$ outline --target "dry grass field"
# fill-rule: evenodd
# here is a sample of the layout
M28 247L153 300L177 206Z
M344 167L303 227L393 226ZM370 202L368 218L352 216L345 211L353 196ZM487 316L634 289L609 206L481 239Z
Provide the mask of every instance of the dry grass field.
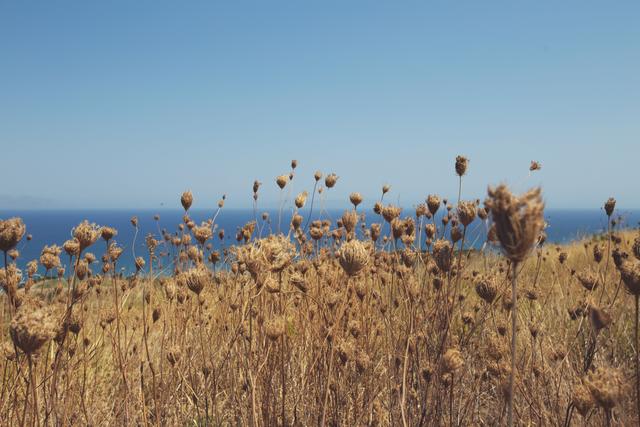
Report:
M443 200L432 195L412 213L382 202L364 217L357 192L351 195L352 207L337 221L308 221L296 213L284 233L258 234L261 218L238 231L237 244L220 252L213 249L215 218L198 226L188 216L194 197L187 191L180 198L186 214L174 233L147 239L148 252L136 258L137 274L125 278L116 274L118 262L132 253L112 243L118 230L85 222L73 229L73 238L60 246L45 247L39 260L23 265L14 265L15 248L26 232L20 218L0 221L0 248L7 262L1 270L1 361L0 420L3 425L139 425L354 426L637 425L640 406L637 391L638 296L640 292L640 234L635 230L617 231L559 247L545 243L542 196L536 189L518 197L501 185L490 190L486 201ZM471 250L466 228L486 223L484 248ZM317 174L311 198L336 184L337 176ZM55 279L33 282L38 262ZM459 158L455 165L462 184L467 162ZM174 267L170 274L156 274L159 261ZM291 177L280 175L275 182L284 192ZM605 208L610 224L616 201L609 200ZM306 192L295 198L297 209L308 203ZM260 185L257 181L253 192L257 201ZM444 221L432 219L445 210Z

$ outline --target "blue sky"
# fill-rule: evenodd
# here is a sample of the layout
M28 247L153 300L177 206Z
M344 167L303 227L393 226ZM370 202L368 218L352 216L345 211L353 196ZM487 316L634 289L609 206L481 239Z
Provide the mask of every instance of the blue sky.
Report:
M197 207L211 207L224 192L231 207L250 207L253 179L263 181L261 201L263 207L277 205L276 175L288 172L291 158L300 161L292 193L312 188L314 170L339 174L338 185L326 195L331 203L342 203L351 191L359 191L371 203L384 183L392 184L390 199L410 206L432 192L453 197L458 190L452 164L457 153L470 157L469 173L464 182L463 198L484 197L487 184L505 181L519 191L542 184L548 207L599 207L608 196L616 196L620 207L639 208L640 88L640 1L471 1L367 2L355 1L165 2L161 1L41 2L0 0L0 147L3 182L0 192L0 208L49 207L179 207L179 194L188 187L194 191ZM529 161L540 160L543 170L529 176Z

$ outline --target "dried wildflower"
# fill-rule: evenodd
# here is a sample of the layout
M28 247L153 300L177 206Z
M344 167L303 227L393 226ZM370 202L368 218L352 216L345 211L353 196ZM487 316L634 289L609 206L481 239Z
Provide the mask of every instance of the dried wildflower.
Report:
M15 217L5 220L0 220L0 251L7 252L15 247L22 238L26 231L26 227L21 218Z
M367 246L363 243L354 239L343 244L338 253L338 257L340 264L349 277L358 275L369 262L369 252Z
M590 373L585 380L585 384L597 404L604 409L609 410L616 406L621 400L625 394L624 377L618 369L599 367L595 371Z
M532 171L536 171L540 170L542 166L540 162L532 160L530 164L529 170Z
M612 320L611 316L608 313L594 305L589 305L588 309L589 309L590 322L596 333L602 329L608 327Z
M202 245L213 236L213 232L210 226L204 221L200 226L195 226L192 231L196 240Z
M135 258L135 263L136 271L138 271L143 270L145 265L145 259L139 256Z
M581 416L586 417L595 404L595 401L591 393L587 387L582 383L575 387L573 396L572 400L573 404Z
M519 197L514 196L505 185L501 185L494 189L489 188L488 193L490 198L486 200L496 227L497 236L506 255L512 262L521 262L527 255L537 240L544 225L543 211L544 205L541 199L541 192L539 188L530 191Z
M484 300L486 303L491 304L495 299L498 293L498 290L495 281L492 277L485 276L480 278L476 281L475 288L476 292L480 298Z
M193 195L191 191L187 189L181 196L181 203L186 213L188 211L191 206L193 202Z
M332 174L327 175L325 179L325 186L328 188L333 188L335 185L338 179L338 176L334 173L330 173Z
M12 320L10 326L9 331L14 344L26 354L32 354L38 351L46 341L54 337L57 327L52 306L42 307L35 307L32 305L26 304L20 308Z
M614 260L617 259L616 264L626 289L629 293L636 296L640 296L640 263L636 261L634 262L622 257L616 256L617 253L614 253Z
M401 208L392 205L388 205L384 207L383 207L381 212L384 219L389 223L391 223L394 219L399 217L402 210Z
M298 209L302 209L306 202L307 196L308 196L308 192L306 191L304 191L301 193L296 197L294 202L296 206Z
M72 233L74 237L79 243L79 252L81 252L88 247L94 244L97 240L100 235L100 228L95 224L91 224L86 220L85 220L73 229Z
M280 189L283 189L287 184L289 180L289 177L286 175L281 175L276 177L276 183Z
M358 216L356 212L354 211L345 211L341 217L342 225L348 233L352 233L354 231L358 221Z
M356 207L362 202L363 198L361 194L357 192L353 192L355 193L351 193L349 197L350 198L350 202L354 205L354 208L358 208Z
M465 174L468 166L468 159L465 157L459 155L456 157L455 166L456 174L461 177Z
M434 243L433 250L433 257L436 264L440 271L445 272L450 271L452 263L452 253L451 245L449 241L445 239L439 239Z
M208 270L203 266L198 266L198 267L190 269L180 274L177 278L178 282L185 285L193 292L197 295L201 295L200 294L210 279L210 275Z
M589 271L584 271L577 274L576 276L581 285L588 291L594 290L598 285L598 278L593 272Z
M636 259L640 260L640 237L636 237L634 240L634 242L632 248L632 252Z
M441 202L440 198L436 195L428 195L427 200L426 200L429 211L432 215L435 215L438 210L440 206Z
M459 204L457 209L458 217L463 226L466 227L471 224L474 220L476 216L476 203L469 201L461 201Z
M44 266L47 272L54 268L61 266L60 256L62 249L56 245L51 246L45 246L42 251L39 259L41 264Z
M277 340L280 336L284 335L286 326L285 318L281 317L276 317L265 322L265 333L268 338L273 341Z
M443 356L442 361L443 365L442 366L444 374L454 373L460 369L464 365L464 361L462 357L461 353L458 349L452 348L447 350Z
M116 229L111 227L104 226L100 229L101 237L106 241L108 241L117 235L117 231Z
M608 217L611 217L615 208L616 202L616 200L612 197L611 197L605 202L604 207L605 211Z

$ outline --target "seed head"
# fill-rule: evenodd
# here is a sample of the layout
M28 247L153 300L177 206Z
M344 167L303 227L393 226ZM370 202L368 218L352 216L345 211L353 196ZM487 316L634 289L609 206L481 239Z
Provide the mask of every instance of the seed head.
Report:
M622 374L618 369L599 367L593 372L591 372L585 380L585 384L589 390L597 405L607 410L609 410L616 406L623 398L625 389L624 384L624 378Z
M435 215L438 210L440 206L441 201L439 197L436 195L429 195L427 198L427 205L429 210L432 215Z
M283 189L287 184L289 180L289 176L285 175L281 175L277 177L276 178L276 183L280 189Z
M531 171L537 171L541 169L542 165L537 161L533 161L532 159L529 169Z
M106 241L107 241L111 239L117 235L117 231L116 229L111 227L104 226L100 229L101 235L101 237Z
M295 204L298 209L300 209L305 205L308 194L308 192L306 191L304 191L298 195L295 200Z
M52 306L42 307L38 307L31 304L23 304L12 320L10 326L10 335L15 345L27 354L32 354L38 351L46 341L54 337L57 327Z
M541 192L539 188L531 190L519 197L514 196L505 185L501 185L494 189L488 188L489 198L486 203L491 211L497 236L506 255L512 262L521 262L528 254L538 239L544 225L544 219L543 215L544 205L541 199Z
M439 239L434 243L433 250L433 257L436 264L440 271L444 272L448 272L451 268L452 262L451 245L449 241L445 239Z
M338 257L340 264L345 272L350 276L355 276L359 274L369 262L369 252L367 246L359 240L354 239L344 243L341 247L338 253Z
M608 217L611 217L615 208L616 202L616 200L612 197L611 197L605 202L604 207L605 211Z
M82 251L95 243L100 235L100 228L96 224L92 223L91 224L86 220L85 220L73 229L73 234L74 238L78 241L79 245L79 251L82 252Z
M464 364L464 360L461 353L458 349L452 348L447 350L443 356L442 363L443 361L443 373L446 374L450 373L454 373L461 368Z
M325 186L328 188L333 188L335 185L338 179L338 176L334 173L330 173L325 179Z
M5 220L0 220L0 251L7 252L15 247L22 238L26 231L26 227L21 218L15 217Z
M193 195L191 191L187 189L181 196L181 203L186 213L188 211L191 206L193 202Z
M463 226L466 227L471 224L474 220L476 215L476 206L475 202L467 201L461 201L459 204L457 209L458 217Z
M358 208L356 207L362 202L363 198L361 194L357 192L355 192L350 194L350 201L354 206L354 208Z
M456 158L455 166L456 174L461 177L465 174L468 166L468 159L465 157L458 155Z

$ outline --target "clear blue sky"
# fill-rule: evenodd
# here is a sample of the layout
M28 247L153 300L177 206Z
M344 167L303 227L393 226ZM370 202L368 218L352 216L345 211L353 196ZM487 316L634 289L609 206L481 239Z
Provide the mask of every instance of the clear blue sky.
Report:
M288 172L291 158L300 162L293 192L311 188L313 171L335 172L341 177L328 199L343 201L351 191L360 191L370 203L384 182L393 186L389 199L409 206L431 193L453 196L458 189L452 161L457 153L467 155L471 161L463 192L467 198L484 197L487 184L506 181L519 190L541 184L549 207L599 207L608 196L616 196L621 207L640 208L640 1L418 1L414 2L348 1L165 2L161 1L0 1L0 149L2 177L0 208L45 207L138 207L179 206L179 194L187 187L194 191L197 206L213 206L222 193L228 193L228 207L250 207L253 179L263 181L262 206L278 204L274 176ZM529 160L540 160L543 170L528 177Z

